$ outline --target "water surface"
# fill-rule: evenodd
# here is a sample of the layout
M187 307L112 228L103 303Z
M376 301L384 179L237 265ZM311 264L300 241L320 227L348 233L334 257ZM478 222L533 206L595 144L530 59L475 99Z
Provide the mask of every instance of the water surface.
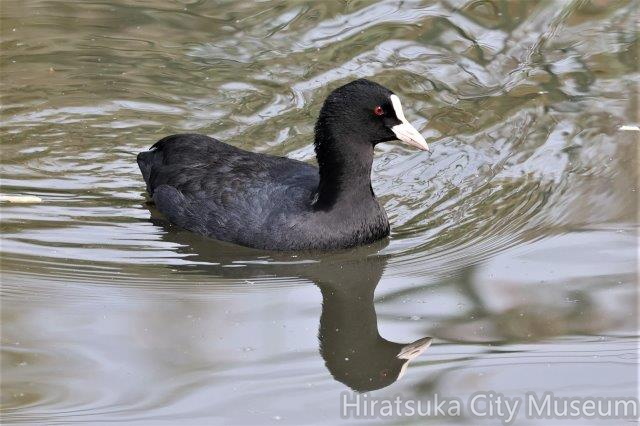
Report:
M426 399L436 394L465 399L475 392L491 390L514 396L551 391L560 396L637 396L637 230L638 64L637 3L633 1L443 1L439 2L165 1L6 1L0 7L2 106L2 195L37 195L42 203L2 204L2 419L3 423L276 424L337 423L340 419L340 394L347 390L369 390L371 395ZM371 78L400 94L408 118L430 141L431 155L388 143L377 150L372 183L392 222L392 238L374 246L330 254L281 254L246 249L201 238L167 225L147 204L134 155L169 133L202 132L246 149L313 161L311 142L314 122L323 100L333 88L358 77ZM431 336L431 346L411 363L399 380L398 347ZM467 415L432 420L455 424L474 423ZM423 423L419 418L392 421Z

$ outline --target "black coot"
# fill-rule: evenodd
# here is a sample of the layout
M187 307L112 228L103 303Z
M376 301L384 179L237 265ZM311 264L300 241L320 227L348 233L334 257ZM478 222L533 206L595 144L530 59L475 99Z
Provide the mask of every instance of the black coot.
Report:
M373 193L370 178L375 144L397 139L423 150L429 150L426 141L406 120L398 97L381 85L361 78L340 87L328 96L321 110L315 128L315 150L319 167L295 160L245 151L204 135L186 134L168 136L154 144L150 150L139 154L137 160L149 192L158 209L173 223L190 231L221 240L261 249L288 250L314 249L329 250L364 245L388 236L390 228L386 214Z

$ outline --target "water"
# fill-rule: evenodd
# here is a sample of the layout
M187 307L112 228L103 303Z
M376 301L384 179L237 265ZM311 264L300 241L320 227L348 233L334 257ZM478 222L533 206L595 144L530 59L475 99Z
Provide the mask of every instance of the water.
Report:
M2 203L2 418L5 423L57 424L129 422L143 424L334 424L340 420L340 393L371 388L370 396L425 399L436 395L466 399L475 392L491 390L513 396L551 391L560 396L637 396L637 219L638 65L637 2L571 1L316 2L94 1L15 1L2 2L2 195L37 195L42 203ZM145 204L144 185L133 156L167 134L187 131L209 134L246 149L314 161L310 143L315 117L328 91L356 77L370 77L400 94L408 118L429 140L433 154L415 152L390 143L377 149L373 185L393 225L390 241L343 253L289 255L251 250L207 240L169 226ZM411 362L402 378L395 354L401 345L429 336L432 346ZM452 424L473 422L468 412L438 419Z

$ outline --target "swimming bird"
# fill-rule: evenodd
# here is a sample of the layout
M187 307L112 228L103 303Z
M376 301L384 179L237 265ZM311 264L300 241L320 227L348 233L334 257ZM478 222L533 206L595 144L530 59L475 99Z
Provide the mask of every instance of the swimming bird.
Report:
M163 138L146 151L138 154L137 161L147 186L147 191L158 209L170 222L190 231L220 240L260 249L289 251L294 250L334 250L368 244L388 236L390 228L386 213L376 198L371 185L371 172L375 145L379 143L398 140L421 150L430 150L425 139L406 119L398 96L383 86L364 78L346 84L332 91L323 104L316 123L314 144L318 167L293 159L246 151L207 136L196 134L178 134Z

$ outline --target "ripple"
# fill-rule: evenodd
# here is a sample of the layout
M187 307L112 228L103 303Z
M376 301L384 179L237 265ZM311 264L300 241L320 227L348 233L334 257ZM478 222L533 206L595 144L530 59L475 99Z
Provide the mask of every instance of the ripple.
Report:
M546 4L490 1L456 2L222 2L186 1L174 3L84 2L82 8L54 1L3 2L3 37L0 48L3 69L1 194L38 196L41 204L1 204L3 417L13 423L139 422L264 424L279 419L292 423L328 422L342 386L331 379L317 350L321 279L349 277L348 267L371 258L381 263L375 308L381 332L407 342L429 334L437 339L427 357L416 361L406 378L376 395L449 393L458 397L485 387L498 391L551 390L576 394L636 391L628 373L634 362L635 272L637 221L637 133L623 130L638 123L632 96L639 82L635 2L571 2ZM433 153L417 153L389 143L377 148L372 184L392 223L391 239L369 247L333 253L270 253L208 240L169 226L147 203L134 155L167 134L187 132L207 133L245 149L313 161L312 134L317 111L332 87L359 77L373 78L401 95L407 117L429 140ZM362 274L376 272L370 264Z

